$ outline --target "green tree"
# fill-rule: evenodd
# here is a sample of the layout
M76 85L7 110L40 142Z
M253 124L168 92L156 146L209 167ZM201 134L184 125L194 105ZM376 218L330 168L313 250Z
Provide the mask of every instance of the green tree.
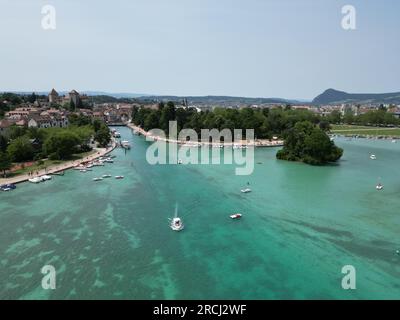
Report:
M96 119L93 122L93 127L95 132L97 132L102 126L102 122L100 120Z
M308 121L304 121L298 123L292 128L287 131L284 136L285 138L285 143L283 149L279 150L277 154L277 158L282 160L299 161L314 165L320 165L339 160L343 153L343 149L339 148L333 143L325 132Z
M16 162L20 162L30 160L32 160L34 154L34 150L30 141L28 137L22 136L24 137L19 137L13 140L12 140L7 149L7 151L12 161Z
M340 111L336 110L333 110L329 115L327 119L332 124L337 124L341 123L342 117Z
M104 126L103 125L95 134L95 139L99 144L102 147L106 147L109 143L111 140L111 135L109 130L108 127Z
M171 121L175 120L176 110L173 102L169 101L167 104L161 111L161 115L159 123L160 127L160 129L164 130L167 134L169 131L169 121Z
M147 131L159 127L159 118L158 111L153 110L153 111L148 114L145 119L143 128Z
M6 171L10 169L12 165L11 160L9 156L6 152L0 151L0 171L4 172L3 173L3 176L6 177Z
M33 103L37 100L37 97L35 93L33 92L30 96L29 94L28 101L28 102Z
M69 157L78 151L78 146L81 141L76 133L63 130L58 132L52 133L46 140L43 146L44 153L48 155L54 155L60 159L65 159Z
M329 122L328 121L324 121L324 120L319 123L319 128L324 131L326 131L324 132L330 131L331 127Z
M2 135L0 135L0 152L5 152L7 148L8 144L8 142L7 138L6 138Z
M27 129L26 127L22 127L14 125L13 125L10 127L9 138L12 140L25 135L27 131Z

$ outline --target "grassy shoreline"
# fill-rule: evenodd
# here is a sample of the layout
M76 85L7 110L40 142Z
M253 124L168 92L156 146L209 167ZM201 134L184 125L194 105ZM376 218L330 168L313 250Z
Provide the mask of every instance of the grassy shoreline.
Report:
M334 134L349 135L375 136L400 137L400 128L394 127L373 127L369 126L347 125L332 125L332 128L330 132Z
M7 178L11 178L20 176L21 175L26 174L30 172L34 172L44 170L49 168L53 168L56 166L61 166L69 162L74 161L80 160L97 152L95 151L97 150L90 150L92 151L72 155L69 159L63 160L58 160L42 159L41 162L43 163L38 163L41 161L35 161L35 164L10 172L7 174Z

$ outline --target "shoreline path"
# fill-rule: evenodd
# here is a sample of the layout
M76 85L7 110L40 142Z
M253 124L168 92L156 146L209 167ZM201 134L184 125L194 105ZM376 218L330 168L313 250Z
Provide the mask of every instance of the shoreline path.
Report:
M116 145L116 141L114 139L111 146L107 148L94 148L95 153L81 159L70 161L61 164L57 164L47 167L49 168L39 170L37 174L35 173L32 177L27 174L19 175L14 177L6 178L0 178L0 185L7 184L15 184L27 181L31 178L42 175L55 173L70 169L79 165L82 163L94 160L109 153L115 149Z
M184 144L187 146L193 145L194 146L221 146L219 145L228 146L241 145L245 146L264 147L278 147L283 146L283 140L278 140L256 139L253 141L248 141L244 140L226 143L222 142L221 143L209 142L189 142L180 140L176 140L167 138L163 138L156 136L151 135L150 133L139 127L131 123L127 124L128 127L144 136L149 137L155 140L159 140L171 143Z

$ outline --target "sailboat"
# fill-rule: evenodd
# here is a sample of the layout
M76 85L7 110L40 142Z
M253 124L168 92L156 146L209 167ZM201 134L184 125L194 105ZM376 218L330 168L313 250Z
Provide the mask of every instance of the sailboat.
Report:
M180 231L184 229L184 226L182 221L181 218L178 217L178 206L176 203L175 212L174 218L170 219L170 226L172 230L176 231Z

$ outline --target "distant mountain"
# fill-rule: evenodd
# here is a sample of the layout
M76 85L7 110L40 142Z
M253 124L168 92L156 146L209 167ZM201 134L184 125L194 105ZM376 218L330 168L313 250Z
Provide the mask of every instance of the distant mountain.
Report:
M273 104L288 104L303 103L296 100L290 100L278 98L255 98L243 97L221 96L146 96L137 98L141 100L162 101L183 101L185 98L189 104L200 105L212 105L229 106L244 105Z
M317 105L340 104L344 103L371 104L400 104L400 92L393 93L371 94L353 94L333 89L329 89L324 92L316 97L312 102L313 104Z

